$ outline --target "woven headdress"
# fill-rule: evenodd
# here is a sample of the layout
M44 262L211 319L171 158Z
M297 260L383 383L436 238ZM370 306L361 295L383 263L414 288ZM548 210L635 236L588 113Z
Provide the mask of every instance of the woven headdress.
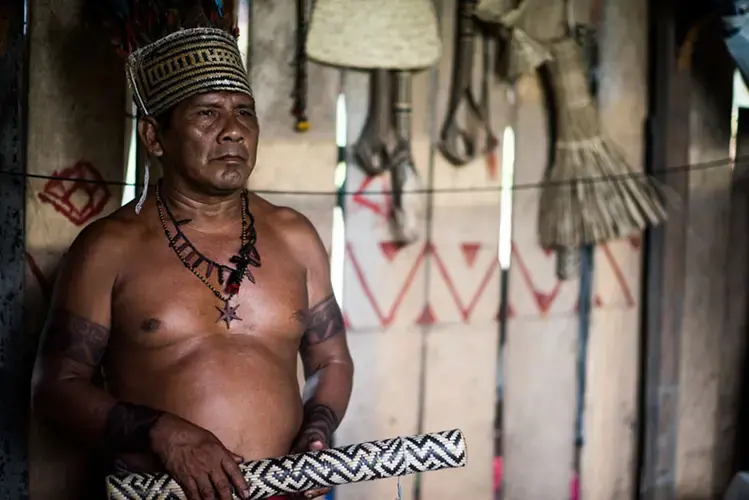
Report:
M432 0L316 0L307 41L307 53L309 58L319 63L337 66L364 69L377 69L417 70L431 66L439 59L441 46L436 16Z
M238 33L231 15L225 14L223 0L91 0L90 4L96 16L113 30L112 40L126 59L126 75L136 106L143 115L157 116L172 108L185 99L200 93L223 91L241 92L252 96L249 80L236 40ZM147 194L149 179L149 169L146 163L143 191L135 207L136 213L140 213Z
M106 1L98 0L103 17L115 30L114 40L121 54L127 56L126 73L135 103L143 115L159 115L185 99L196 94L214 91L235 91L252 95L248 77L236 40L238 33L232 22L232 16L224 13L223 0L110 0Z

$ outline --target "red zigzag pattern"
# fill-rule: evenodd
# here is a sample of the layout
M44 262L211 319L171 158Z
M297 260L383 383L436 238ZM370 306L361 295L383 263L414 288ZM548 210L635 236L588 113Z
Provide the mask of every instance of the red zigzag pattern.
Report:
M358 259L352 243L346 242L346 256L366 298L376 315L381 327L388 327L394 322L403 301L414 282L417 274L428 256L443 280L464 322L468 322L475 308L498 268L497 258L492 259L483 274L478 286L466 303L462 299L442 257L434 244L426 243L417 255L407 273L404 281L387 311L378 302L375 291L366 278L362 262ZM524 283L532 293L540 315L544 316L549 312L559 294L562 282L557 279L553 289L544 291L539 289L515 244L513 244L513 257ZM627 308L634 306L635 300L621 269L607 245L600 245L606 259L610 265L625 298ZM461 248L467 266L471 267L475 264L477 254L481 247L481 243L462 243ZM415 322L419 324L432 324L438 321L431 304L427 304ZM398 254L399 248L395 242L380 242L380 250L389 262ZM595 296L594 307L600 307L604 305L601 297ZM515 315L511 303L508 311L511 317Z

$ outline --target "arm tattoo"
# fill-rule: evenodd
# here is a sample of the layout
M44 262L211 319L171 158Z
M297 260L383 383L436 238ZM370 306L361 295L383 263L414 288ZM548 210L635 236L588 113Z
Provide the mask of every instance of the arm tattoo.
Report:
M302 352L311 346L320 343L336 336L344 332L345 328L342 312L333 294L311 308L307 314L308 326L302 338L301 345Z
M108 328L63 310L51 311L52 316L46 331L42 346L42 352L46 355L50 356L67 358L79 363L92 367L99 366L105 354L110 333Z
M304 421L300 438L300 444L306 448L312 441L322 441L326 446L330 445L333 434L339 424L339 420L334 411L329 407L323 404L313 404L305 408L304 415Z
M111 408L107 416L104 431L104 442L107 449L113 452L147 452L151 450L150 437L150 431L163 412L144 406L121 402Z

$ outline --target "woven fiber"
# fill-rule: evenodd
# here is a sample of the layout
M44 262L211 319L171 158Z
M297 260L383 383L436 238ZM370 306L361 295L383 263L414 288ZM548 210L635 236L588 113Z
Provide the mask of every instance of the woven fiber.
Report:
M316 0L307 41L307 53L309 58L323 64L362 69L390 69L413 70L429 67L439 59L441 47L436 16L432 0Z
M634 175L622 154L605 136L601 130L597 109L592 101L578 46L573 39L564 39L550 45L551 56L550 67L556 107L558 136L556 142L554 163L547 173L540 200L539 225L540 243L546 248L577 248L583 245L608 241L625 237L666 220L664 192L654 179L641 175Z
M524 0L516 8L513 0L481 0L477 5L475 13L478 18L485 22L499 24L505 29L501 30L503 41L498 72L503 80L512 83L521 77L534 72L542 65L551 59L551 55L544 45L534 39L518 27L527 10L528 1Z
M258 500L289 493L300 493L312 489L399 476L448 468L464 467L467 461L467 454L465 438L460 430L455 429L436 433L377 441L271 459L243 463L239 465L251 489L251 500ZM106 480L108 500L184 500L185 496L178 484L166 474L128 474L108 476Z
M129 56L126 67L127 78L133 92L133 98L142 113L146 115L157 115L193 95L206 92L219 91L234 91L252 95L248 77L235 38L230 34L218 28L193 28L178 31L139 49Z

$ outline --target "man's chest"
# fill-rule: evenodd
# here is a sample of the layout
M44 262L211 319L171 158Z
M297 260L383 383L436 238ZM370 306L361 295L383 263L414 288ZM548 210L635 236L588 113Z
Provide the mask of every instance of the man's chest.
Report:
M191 242L178 241L170 246L167 242L160 246L154 244L130 266L116 290L113 305L113 323L118 330L138 334L157 334L160 339L210 333L240 333L270 335L298 338L304 330L304 312L308 308L306 270L298 264L289 250L281 245L258 244L257 250L243 266L231 258L237 250L224 244L204 245L204 249Z

